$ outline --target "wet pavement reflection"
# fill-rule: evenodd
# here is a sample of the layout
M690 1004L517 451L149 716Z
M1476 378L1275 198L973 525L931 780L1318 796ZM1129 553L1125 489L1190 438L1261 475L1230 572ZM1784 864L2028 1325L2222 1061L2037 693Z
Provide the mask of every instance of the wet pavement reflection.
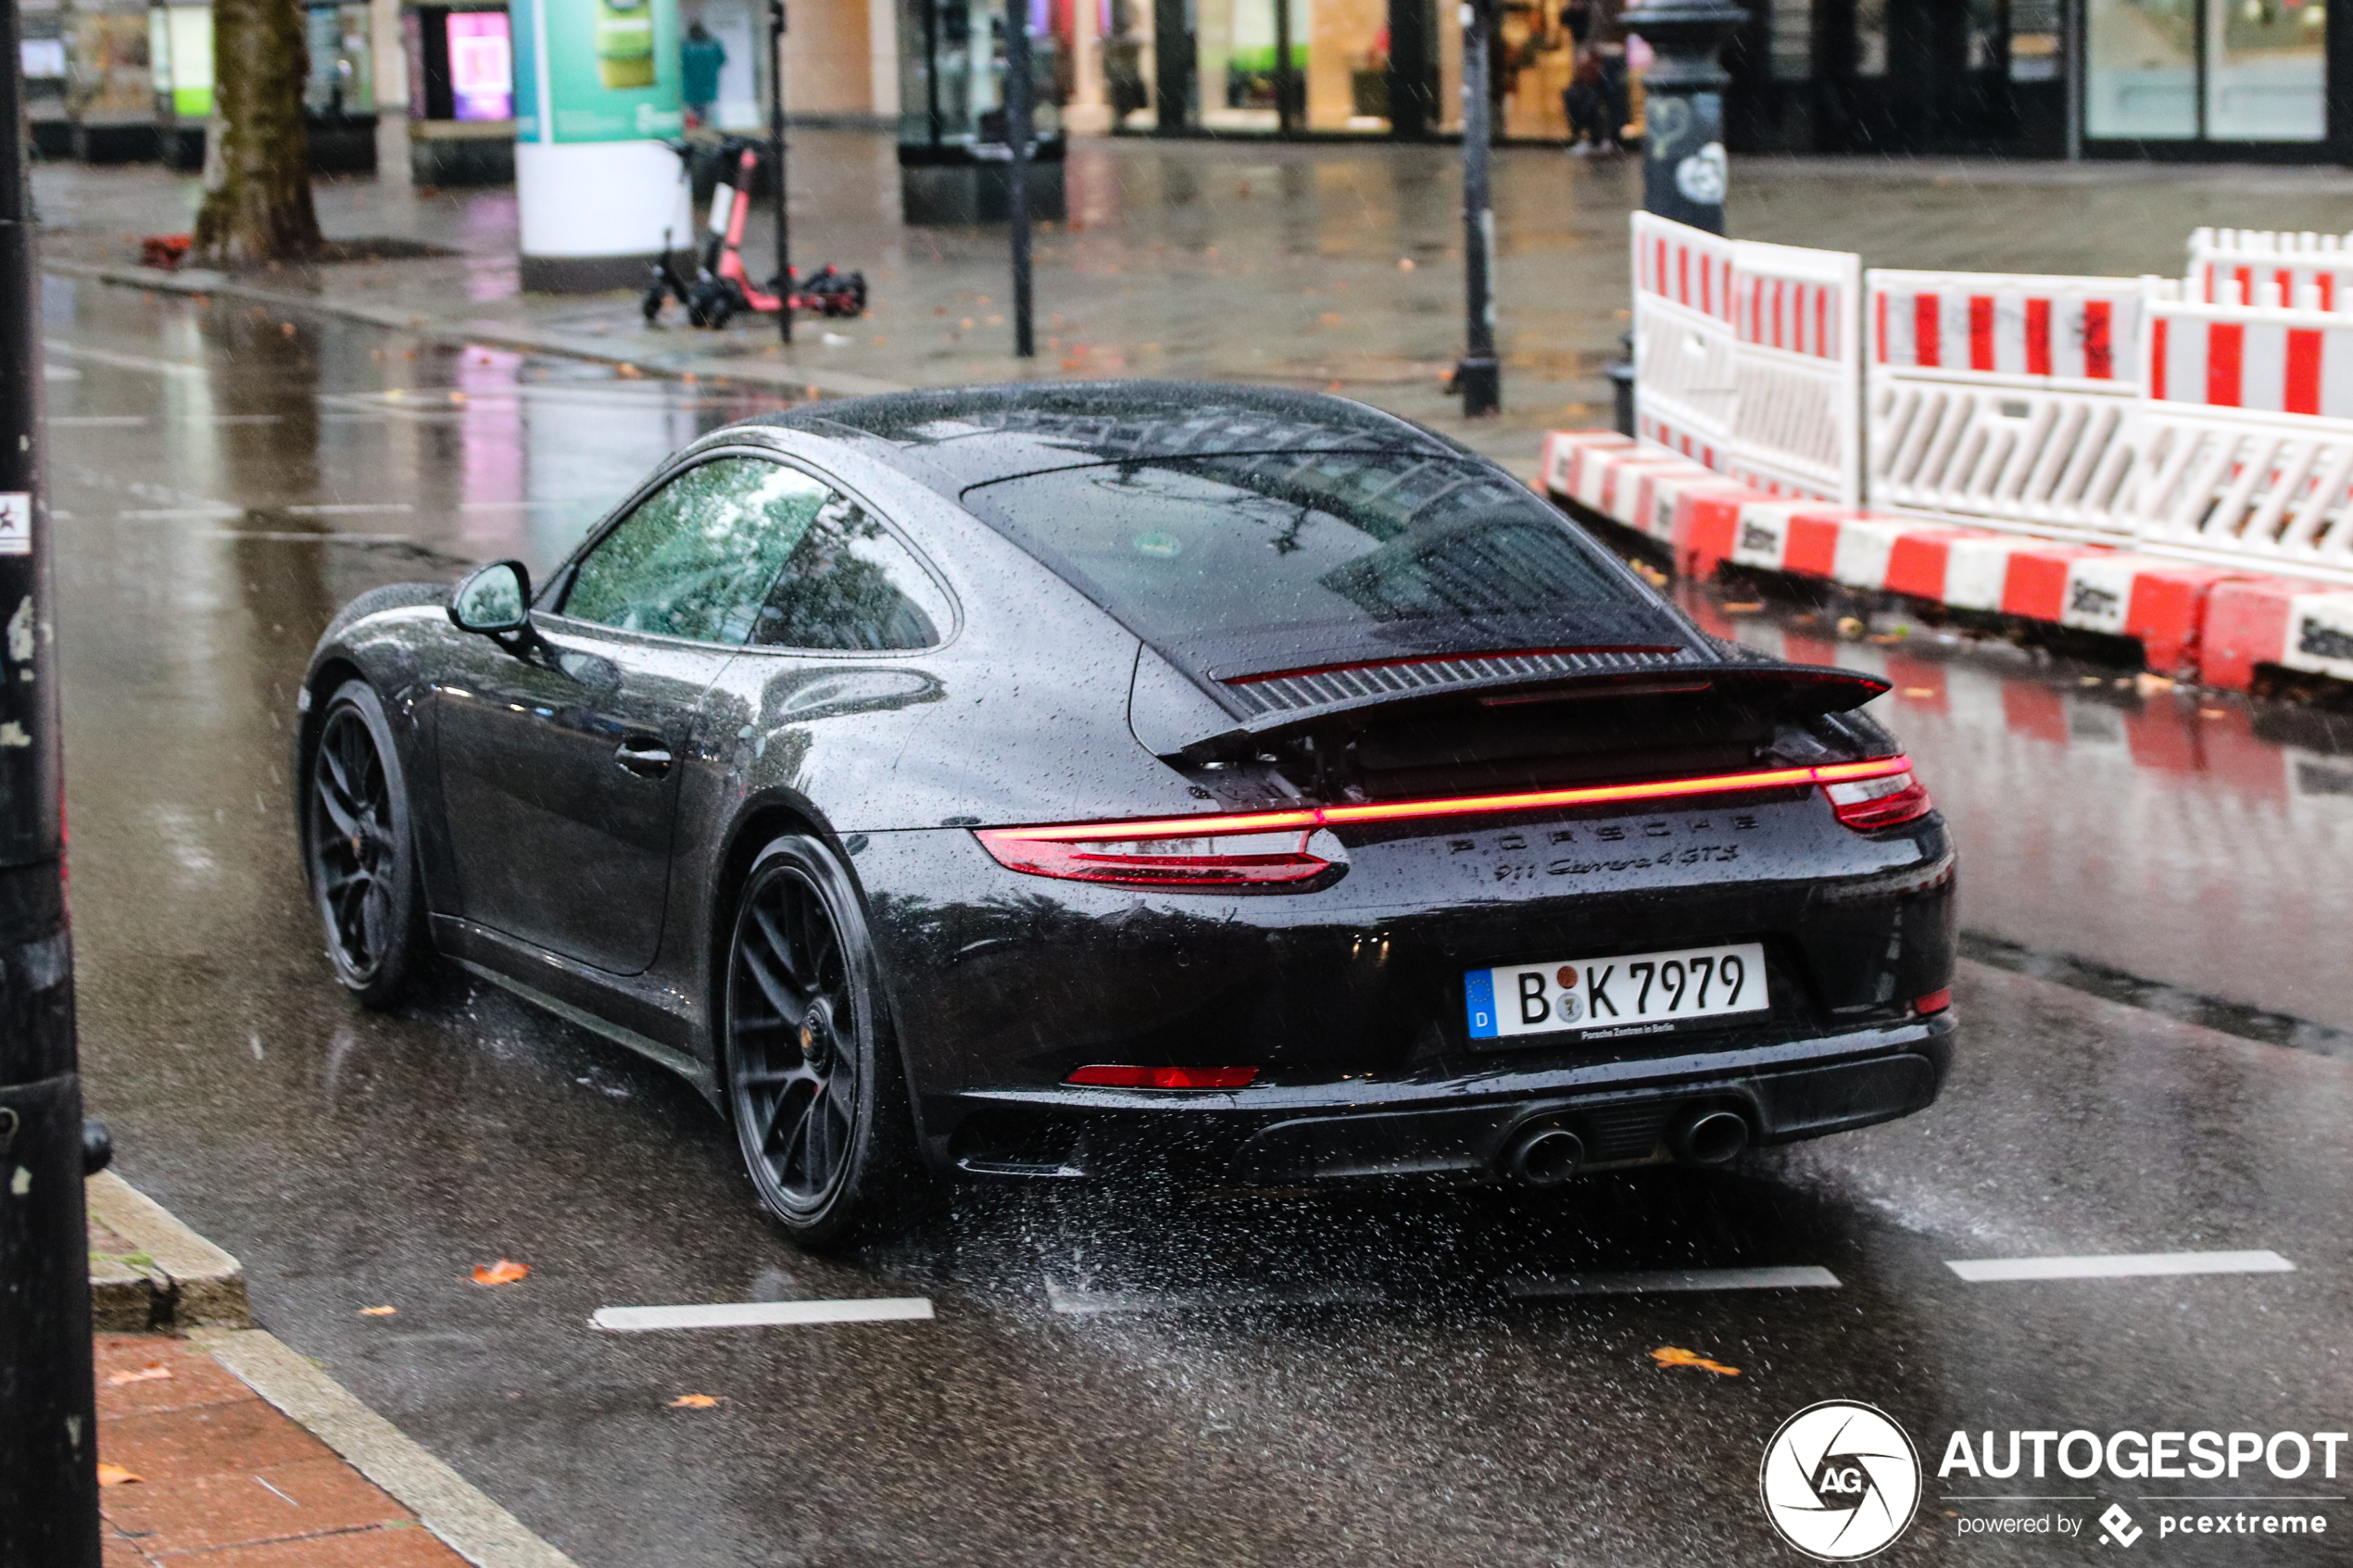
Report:
M1888 674L1886 708L1959 833L1968 926L2012 967L1964 966L1962 1051L1943 1103L1914 1120L1759 1156L1726 1174L1660 1170L1586 1181L1561 1196L1408 1187L1310 1193L975 1187L903 1246L830 1261L796 1254L754 1214L730 1135L691 1089L616 1047L454 974L393 1015L357 1012L331 983L296 871L285 763L294 687L317 631L355 593L513 554L541 571L668 450L763 401L500 351L423 348L394 333L53 282L46 299L82 1044L94 1110L113 1123L124 1173L245 1261L263 1322L583 1564L1677 1563L1780 1561L1752 1498L1759 1445L1789 1413L1825 1397L1873 1400L1932 1446L1952 1427L2341 1429L2353 1388L2344 1359L2353 1064L2333 1049L2266 1043L2012 971L2041 954L2326 1027L2353 1028L2353 990L2338 966L2353 784L2341 720L2137 685L2116 671L1887 628L1856 642L1790 612L1710 610L1749 642ZM587 1326L602 1305L929 1294L934 1323L620 1336ZM2295 1273L1994 1286L1963 1284L1948 1259L2261 1247L2292 1259ZM1562 1279L1633 1270L1824 1268L1838 1287L1658 1295L1558 1295ZM1957 1537L1966 1500L1931 1476L1922 1522L1885 1562L2046 1562L2056 1548ZM2313 1544L2264 1540L2201 1562L2319 1562ZM533 1266L524 1284L484 1289L467 1272L499 1256ZM1738 1377L1653 1364L1672 1345L1740 1369Z

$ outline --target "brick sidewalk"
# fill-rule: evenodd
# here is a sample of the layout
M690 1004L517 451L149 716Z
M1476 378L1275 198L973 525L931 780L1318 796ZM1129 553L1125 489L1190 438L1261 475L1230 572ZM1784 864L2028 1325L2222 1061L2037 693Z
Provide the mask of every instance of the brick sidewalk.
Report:
M182 1340L157 1335L100 1335L95 1340L100 1460L141 1479L101 1487L107 1568L464 1568L464 1561L420 1525L415 1517L207 1354Z

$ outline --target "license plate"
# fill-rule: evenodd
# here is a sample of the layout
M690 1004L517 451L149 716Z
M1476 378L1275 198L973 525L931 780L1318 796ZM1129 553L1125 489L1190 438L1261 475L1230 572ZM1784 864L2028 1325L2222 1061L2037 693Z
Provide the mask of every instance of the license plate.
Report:
M1474 970L1465 975L1469 1035L1475 1040L1565 1032L1591 1038L1665 1032L1686 1021L1768 1010L1770 1006L1762 945L1751 943Z

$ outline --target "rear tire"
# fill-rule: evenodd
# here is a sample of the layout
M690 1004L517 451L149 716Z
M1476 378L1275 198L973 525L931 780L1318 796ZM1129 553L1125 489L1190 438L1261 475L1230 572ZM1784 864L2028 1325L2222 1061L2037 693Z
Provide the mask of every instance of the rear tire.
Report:
M361 1006L378 1010L392 1005L423 960L427 946L411 809L395 739L378 696L365 681L346 682L329 701L306 766L304 834L306 870L337 979Z
M799 1247L815 1251L892 1236L910 1228L924 1212L925 1193L911 1107L881 993L877 963L860 902L846 869L822 842L799 834L777 837L760 852L745 880L728 939L721 1024L729 1111L750 1179L762 1208Z

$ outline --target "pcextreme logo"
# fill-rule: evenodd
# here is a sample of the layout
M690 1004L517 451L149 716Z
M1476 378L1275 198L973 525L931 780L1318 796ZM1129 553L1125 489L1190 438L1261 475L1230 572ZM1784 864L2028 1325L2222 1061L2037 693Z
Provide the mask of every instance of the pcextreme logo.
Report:
M1874 1555L1894 1541L1911 1523L1922 1490L1922 1466L1910 1438L1894 1420L1873 1406L1831 1399L1806 1408L1785 1421L1768 1444L1760 1469L1760 1492L1765 1511L1779 1534L1800 1551L1825 1562L1851 1562Z

